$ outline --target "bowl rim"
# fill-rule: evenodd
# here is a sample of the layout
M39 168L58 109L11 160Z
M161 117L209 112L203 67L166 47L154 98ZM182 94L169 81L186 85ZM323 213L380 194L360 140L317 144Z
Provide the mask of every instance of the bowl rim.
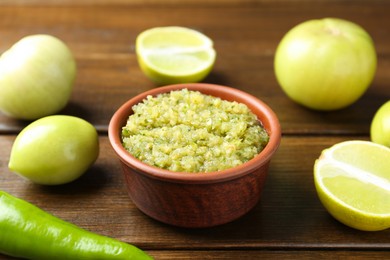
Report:
M173 182L186 183L201 183L220 182L241 177L256 170L269 162L272 156L278 148L281 140L281 129L279 121L276 115L270 107L258 98L250 94L235 88L215 84L205 83L183 83L170 85L154 88L139 94L130 99L120 106L114 114L109 122L108 133L109 140L112 147L122 163L123 163L137 172L152 178ZM225 100L241 102L247 105L258 118L265 128L270 137L269 141L262 151L252 159L238 166L231 168L219 171L201 173L179 172L175 172L149 165L132 156L122 145L121 137L121 129L126 123L127 119L132 112L132 106L142 101L149 95L155 96L162 93L166 93L175 90L185 89L184 88L191 90L198 91L204 94L220 97L217 93L224 95L228 95L228 98L222 97Z

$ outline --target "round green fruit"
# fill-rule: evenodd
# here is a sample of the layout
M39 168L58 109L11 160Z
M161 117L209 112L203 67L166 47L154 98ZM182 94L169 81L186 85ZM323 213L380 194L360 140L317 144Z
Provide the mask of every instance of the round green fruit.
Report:
M56 113L65 107L70 97L76 75L76 62L70 50L61 40L49 35L31 35L23 38L15 44L0 57L0 110L8 116L20 119L33 120Z
M390 147L390 100L389 100L380 107L375 114L372 121L370 130L371 140L376 143L384 145L388 147Z
M349 21L335 18L326 18L317 20L310 20L297 25L293 28L283 37L276 50L274 61L274 68L277 81L285 93L294 101L304 106L312 109L329 111L347 107L359 99L365 92L373 80L376 70L377 63L376 52L372 38L362 27Z
M33 122L24 128L16 138L11 150L9 165L10 170L38 184L49 185L56 185L70 182L80 177L97 159L99 152L99 141L97 132L93 125L86 121L77 117L61 115L54 115L41 118Z

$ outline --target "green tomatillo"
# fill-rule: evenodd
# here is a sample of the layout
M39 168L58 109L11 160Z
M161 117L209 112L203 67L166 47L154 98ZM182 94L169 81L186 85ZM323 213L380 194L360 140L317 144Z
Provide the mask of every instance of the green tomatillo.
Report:
M375 114L371 123L370 133L371 137L371 140L376 143L377 143L390 147L390 100L389 100L380 107Z
M70 182L80 177L97 159L99 152L99 143L97 131L90 123L78 117L62 115L54 115L41 118L31 123L20 132L16 138L12 147L10 156L9 165L10 170L38 184L49 185L56 185Z
M0 111L9 116L20 119L33 120L49 115L57 113L66 106L70 97L76 75L76 62L70 50L62 41L55 37L48 35L32 35L23 38L15 44L0 57Z
M326 19L311 20L301 23L293 28L283 37L276 50L274 61L274 68L277 80L283 91L294 101L306 107L317 110L334 110L347 107L359 99L370 85L375 75L377 63L376 52L372 38L362 27L352 22L335 18L324 18Z

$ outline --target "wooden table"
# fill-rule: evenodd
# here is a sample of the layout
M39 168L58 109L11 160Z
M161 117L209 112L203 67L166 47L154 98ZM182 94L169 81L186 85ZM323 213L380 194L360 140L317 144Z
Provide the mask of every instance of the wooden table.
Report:
M95 125L99 132L101 151L98 160L83 177L67 185L48 187L35 185L10 172L7 166L11 147L16 135L28 122L12 119L0 114L0 189L24 199L61 218L86 229L122 240L140 247L157 259L265 259L269 258L294 259L325 258L382 259L390 257L390 230L378 232L362 232L344 226L330 216L318 200L313 183L313 165L321 150L338 142L353 139L368 140L371 120L378 107L390 98L390 1L382 0L333 1L317 0L276 1L260 0L192 0L186 1L94 0L1 0L0 5L0 52L4 51L23 36L41 33L57 36L68 44L77 59L78 75L69 105L60 113L82 117ZM111 116L120 105L137 94L156 86L140 72L134 52L135 37L149 27L177 25L198 29L213 39L218 55L214 70L205 82L226 85L246 91L262 99L272 107L280 119L283 132L281 145L270 166L270 172L261 202L247 215L229 224L207 229L182 229L159 223L140 212L128 198L118 159L114 155L107 138L107 127ZM273 58L276 47L282 36L293 26L305 20L324 17L338 17L356 22L365 28L375 40L378 56L378 68L373 84L360 100L348 108L334 112L317 112L306 109L289 100L277 84L273 69ZM0 259L12 259L1 255Z

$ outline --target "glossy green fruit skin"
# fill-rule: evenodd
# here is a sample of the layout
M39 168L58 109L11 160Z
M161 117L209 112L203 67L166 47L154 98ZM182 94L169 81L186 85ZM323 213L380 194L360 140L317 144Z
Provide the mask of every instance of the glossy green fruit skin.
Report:
M345 20L334 18L327 18L316 20L310 20L297 25L293 28L283 37L276 50L274 61L274 69L277 80L283 91L295 102L311 109L329 111L345 108L358 100L365 92L374 79L377 65L376 51L372 38L363 28L356 24Z
M99 153L99 143L98 134L95 128L89 122L77 117L61 115L52 115L36 120L23 129L16 138L12 147L8 166L10 170L38 184L49 185L56 185L70 182L78 178L85 173L88 168L96 161Z
M376 143L384 145L388 147L390 147L390 100L389 100L380 107L375 114L372 121L370 130L371 140Z
M0 254L4 254L24 259L49 260L123 260L151 260L152 258L140 249L130 244L88 231L54 216L32 204L0 190Z
M34 120L49 115L55 114L64 108L68 102L71 95L76 75L76 62L69 48L59 39L49 35L32 35L23 38L15 44L0 57L0 111L9 116L15 118L29 120Z

